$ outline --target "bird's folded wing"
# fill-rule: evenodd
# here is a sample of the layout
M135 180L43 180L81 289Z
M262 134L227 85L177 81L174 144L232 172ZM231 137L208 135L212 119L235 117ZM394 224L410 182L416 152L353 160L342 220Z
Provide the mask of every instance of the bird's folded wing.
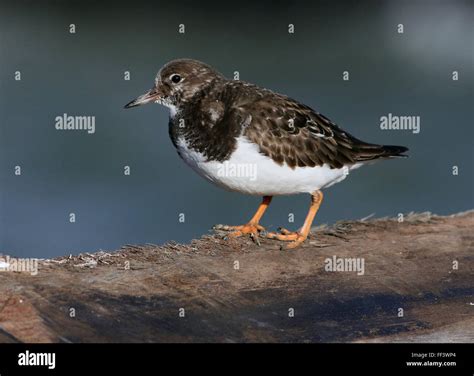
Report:
M254 101L239 104L236 115L238 120L244 123L243 134L251 141L258 145L261 153L271 158L279 164L285 164L292 168L299 167L312 167L326 164L333 168L341 168L346 165L351 165L358 162L371 160L385 156L383 146L366 143L359 140L343 130L324 116L316 112L309 107L299 103L287 97L269 92Z

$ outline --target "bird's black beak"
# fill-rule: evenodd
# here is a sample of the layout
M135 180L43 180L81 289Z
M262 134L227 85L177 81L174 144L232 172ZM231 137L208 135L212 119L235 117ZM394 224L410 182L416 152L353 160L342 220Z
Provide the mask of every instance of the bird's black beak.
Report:
M133 100L124 106L126 109L138 106L152 102L153 102L160 99L160 94L155 87L146 93Z

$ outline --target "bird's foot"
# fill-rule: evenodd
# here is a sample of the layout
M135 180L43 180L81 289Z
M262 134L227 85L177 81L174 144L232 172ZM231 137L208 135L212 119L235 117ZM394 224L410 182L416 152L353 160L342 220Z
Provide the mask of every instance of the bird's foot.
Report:
M266 237L270 239L276 239L282 241L288 241L288 244L282 245L280 246L280 250L293 249L300 245L306 240L308 236L304 234L299 231L295 231L293 232L288 230L284 228L280 228L280 233L270 232L266 233Z
M223 225L215 225L214 228L215 230L226 231L230 231L227 237L231 238L232 237L239 237L244 235L249 234L253 241L260 245L258 239L259 233L265 231L264 227L258 224L252 223L247 223L247 224L235 226Z

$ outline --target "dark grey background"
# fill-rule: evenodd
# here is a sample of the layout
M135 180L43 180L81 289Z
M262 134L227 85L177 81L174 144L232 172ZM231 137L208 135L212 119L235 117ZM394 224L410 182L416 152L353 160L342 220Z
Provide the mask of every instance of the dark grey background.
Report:
M155 74L163 64L174 58L187 57L205 61L230 77L238 69L242 79L289 95L320 111L354 135L370 142L409 146L410 159L381 162L356 171L346 181L326 191L326 199L314 224L361 217L375 212L377 216L394 215L400 212L429 210L443 215L473 208L473 3L456 1L365 2L349 3L247 5L232 3L221 5L165 2L151 5L146 3L36 2L1 3L0 22L1 209L0 253L18 256L45 257L103 249L115 249L126 243L161 243L171 240L186 241L207 232L214 223L241 224L250 218L261 199L223 191L200 178L179 159L168 137L167 110L155 104L132 110L122 110L123 105L152 86ZM308 196L276 197L262 223L272 230L279 226L299 227L307 211ZM96 116L96 133L54 130L54 117L64 114ZM421 132L381 131L379 117L388 114L421 116ZM123 165L131 165L132 176L123 176ZM295 35L287 34L288 23L295 23ZM177 33L179 23L186 24L185 36ZM22 166L22 176L14 176L14 165ZM77 213L76 224L69 223L69 212ZM68 24L76 24L77 34L69 34ZM123 72L131 70L131 81L123 81ZM350 81L342 81L342 71L350 71ZM186 223L178 223L178 213L186 213ZM404 23L405 34L397 34L397 24ZM452 70L459 70L459 81L452 81ZM295 224L288 224L288 213L295 213ZM22 72L22 81L13 80L17 69ZM459 166L459 176L452 176L452 165Z

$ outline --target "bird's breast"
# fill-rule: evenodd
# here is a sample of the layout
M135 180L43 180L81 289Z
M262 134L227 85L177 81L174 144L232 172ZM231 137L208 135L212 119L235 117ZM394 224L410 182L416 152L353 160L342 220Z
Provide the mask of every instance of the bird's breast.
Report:
M181 158L196 172L207 180L227 190L254 195L287 195L301 193L310 193L316 190L327 187L344 179L347 175L347 169L335 169L325 165L313 167L301 167L291 168L286 165L277 163L270 158L260 153L258 146L250 141L245 136L236 137L236 148L227 159L220 161L212 160L204 153L194 149L184 137L179 137L176 144L177 150Z

